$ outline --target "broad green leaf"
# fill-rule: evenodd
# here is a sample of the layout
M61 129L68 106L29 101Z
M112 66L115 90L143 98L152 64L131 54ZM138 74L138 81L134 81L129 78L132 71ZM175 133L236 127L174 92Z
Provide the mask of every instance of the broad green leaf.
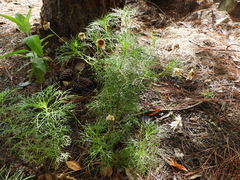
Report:
M30 25L29 21L26 20L26 17L21 14L17 14L15 15L16 19L17 19L23 24L19 25L18 24L18 28L22 31L27 34L29 33L31 29L31 25Z
M17 13L15 16L15 18L5 15L1 14L0 15L1 16L8 19L13 22L17 24L18 28L22 31L27 34L29 34L30 30L31 30L31 26L29 21L32 9L30 9L26 17L24 15Z
M17 24L18 25L22 25L22 22L19 20L10 16L5 15L1 14L0 15L1 16Z
M47 70L47 65L43 60L42 58L33 58L35 59L31 59L32 68L33 72L32 70L34 76L36 77L36 81L40 84L42 84L44 79L44 76Z
M44 73L46 73L47 69L47 66L43 59L44 58L35 58L31 59L31 61L32 67L40 70Z
M25 20L25 17L21 14L17 13L16 15L15 13L15 18L17 19L23 24Z
M32 70L34 77L35 75L36 81L40 84L44 83L43 82L45 73L44 73L40 70L36 68L33 68L33 72Z
M13 51L15 52L8 53L0 57L0 59L2 59L8 56L15 55L22 53L29 52L28 50L22 49L24 50Z
M25 42L31 49L31 50L35 52L38 56L43 57L43 51L40 39L38 35L34 35L24 38L23 42L24 40L24 44Z
M35 53L32 51L30 51L30 52L26 54L27 59L28 58L32 58L36 57L36 53Z

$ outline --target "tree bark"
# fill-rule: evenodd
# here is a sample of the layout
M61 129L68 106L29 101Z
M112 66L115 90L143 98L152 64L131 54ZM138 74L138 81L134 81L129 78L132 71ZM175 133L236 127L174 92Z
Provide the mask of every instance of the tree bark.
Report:
M41 11L41 16L42 22L46 21L50 22L52 29L60 35L63 36L76 35L81 31L92 21L105 15L113 8L121 8L124 6L125 0L43 0L43 5Z
M235 17L240 18L240 2L237 0L222 0L218 8L219 10L226 11L232 16Z

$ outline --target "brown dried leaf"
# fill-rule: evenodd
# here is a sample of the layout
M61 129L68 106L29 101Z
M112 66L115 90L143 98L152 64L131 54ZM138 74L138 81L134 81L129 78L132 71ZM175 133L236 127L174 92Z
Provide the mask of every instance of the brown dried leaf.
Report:
M203 176L199 174L197 174L192 176L188 179L190 180L194 180Z
M83 169L77 161L66 161L66 163L68 167L69 168L75 171L78 171Z
M138 179L138 175L131 169L127 168L125 168L125 172L129 180L134 180Z
M113 172L112 167L108 166L103 166L102 168L101 166L100 173L101 175L106 177L110 177L111 176Z
M47 173L49 174L45 174L45 180L56 180L57 178L58 177L54 174L53 174Z
M78 71L82 71L85 67L85 63L77 63L74 69Z
M177 163L173 160L172 159L169 163L169 165L177 168L180 170L187 172L189 171L183 166Z
M68 86L70 82L68 81L62 81L63 84L66 88Z
M65 180L78 180L73 177L71 177L66 174L60 174L58 177L58 179Z

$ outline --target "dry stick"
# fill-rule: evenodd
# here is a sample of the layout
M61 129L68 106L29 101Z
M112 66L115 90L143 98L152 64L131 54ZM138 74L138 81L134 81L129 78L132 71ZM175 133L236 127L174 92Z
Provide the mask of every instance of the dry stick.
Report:
M161 109L161 111L178 111L185 110L195 107L195 106L199 105L205 101L201 101L199 102L194 104L190 106L185 107L176 109Z
M228 49L231 45L235 45L237 44L232 44L226 47L226 49L219 49L207 48L200 45L190 40L189 41L189 42L201 48L204 48L205 50L214 51L225 51L236 52L240 52L240 50L230 50Z
M205 101L201 101L199 102L194 104L190 106L185 107L176 109L160 109L159 113L160 112L165 111L177 111L186 110L194 107L199 105ZM141 115L147 113L149 113L149 111L145 111L140 113L134 114L136 116Z
M228 50L229 47L235 45L236 46L240 46L239 44L231 44L229 45L228 45L226 49Z

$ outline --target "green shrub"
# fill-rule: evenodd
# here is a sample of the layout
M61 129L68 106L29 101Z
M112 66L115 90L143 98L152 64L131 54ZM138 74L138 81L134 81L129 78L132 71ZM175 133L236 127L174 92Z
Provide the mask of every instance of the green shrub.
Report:
M119 153L119 158L123 160L118 163L122 163L119 166L127 168L134 170L134 172L139 174L142 175L146 175L147 171L150 170L155 170L158 166L160 162L156 160L159 158L159 147L160 147L159 143L159 139L158 137L161 132L162 134L162 130L159 129L155 123L151 122L143 122L139 128L138 133L136 133L135 137L132 138L126 142L126 147L122 149Z
M8 115L3 121L4 125L1 130L3 135L7 137L5 146L9 146L12 153L17 153L21 159L31 164L40 165L49 162L53 166L57 165L59 161L66 159L67 154L62 151L64 147L70 145L71 141L69 134L72 133L68 124L71 117L70 114L73 113L74 104L65 102L71 97L67 93L56 89L54 86L50 86L40 92L35 93L30 97L17 97L16 103L10 101L5 104Z
M154 46L146 46L138 44L139 36L137 33L133 33L131 27L132 19L140 13L135 9L118 9L104 17L91 23L86 29L86 39L74 39L64 45L60 50L61 54L59 58L67 61L73 56L78 57L88 63L93 70L95 79L99 85L99 92L87 106L96 118L96 122L93 122L82 125L83 129L78 142L87 146L84 155L85 164L89 166L98 162L101 167L121 167L132 168L137 172L141 172L145 175L148 165L155 167L154 159L157 155L154 151L154 143L156 142L158 131L155 124L147 124L139 122L139 118L134 114L138 114L141 109L139 105L139 95L144 92L145 88L159 75L150 68L158 61L154 55ZM135 137L136 129L140 131L139 137ZM91 54L85 54L90 50Z
M116 119L127 113L131 113L138 110L138 101L139 95L146 85L155 77L153 72L149 68L155 63L156 59L151 55L151 49L150 49L138 44L138 37L136 34L132 34L128 26L130 19L136 15L136 11L122 10L116 10L116 12L106 17L113 18L103 22L99 20L90 25L87 32L92 32L90 37L94 38L94 31L97 37L96 30L102 28L101 35L107 39L112 39L116 41L113 48L112 42L106 43L106 49L96 48L98 56L93 57L92 67L95 72L95 77L102 86L100 93L96 96L94 101L88 105L96 115L105 117L109 114L115 115ZM114 22L120 27L117 31L114 29L112 30L105 27L111 27L114 25L101 25L109 22ZM126 26L120 26L119 22L121 22ZM109 54L107 50L109 48L111 50Z

